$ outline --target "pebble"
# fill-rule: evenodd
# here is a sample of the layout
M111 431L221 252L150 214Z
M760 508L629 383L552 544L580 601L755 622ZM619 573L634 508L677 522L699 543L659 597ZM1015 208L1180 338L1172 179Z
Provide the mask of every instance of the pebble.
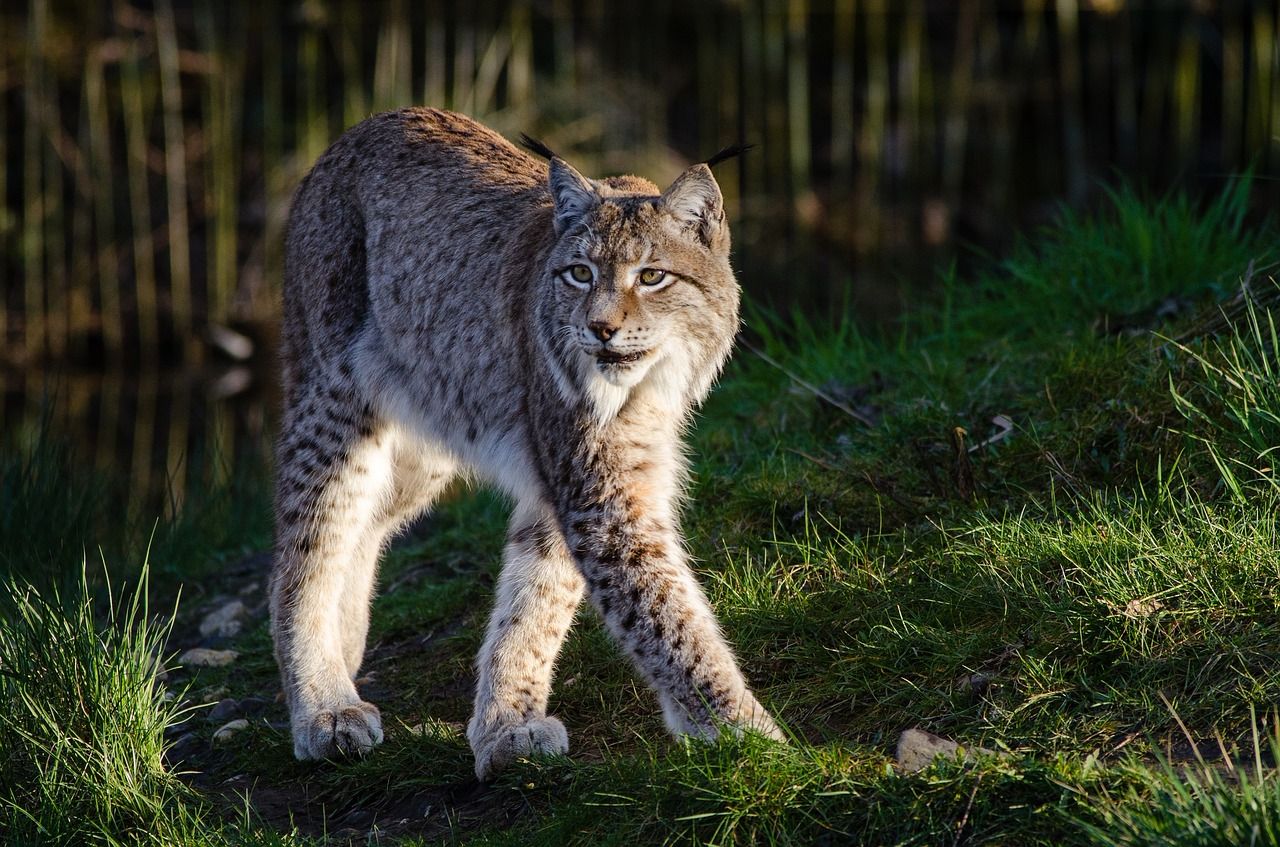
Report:
M224 743L231 739L236 733L248 728L248 720L241 718L229 722L225 724L216 731L213 736L214 743Z
M199 625L199 631L203 637L231 637L236 635L241 631L243 619L247 613L247 609L244 603L237 599L229 602L206 615Z
M956 679L956 686L959 690L979 697L992 687L993 677L989 674L981 672L964 675Z
M238 652L231 650L221 650L198 647L187 650L179 658L177 663L189 667L221 667L229 665L235 661L238 656Z
M896 761L900 770L909 773L915 773L927 767L938 757L954 758L960 755L972 755L966 748L953 741L920 729L913 728L905 731L900 736L896 752ZM994 752L981 748L972 748L973 752L990 755Z
M164 758L167 765L172 766L183 761L194 752L199 742L199 738L192 732L185 732L180 735L166 748Z
M217 703L209 712L206 717L210 722L224 722L236 717L241 711L239 702L233 698L224 698Z

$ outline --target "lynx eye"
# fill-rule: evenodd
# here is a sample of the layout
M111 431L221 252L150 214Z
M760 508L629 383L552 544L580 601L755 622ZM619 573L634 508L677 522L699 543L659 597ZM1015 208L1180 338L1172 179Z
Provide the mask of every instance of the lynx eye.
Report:
M582 264L577 264L570 267L568 271L572 279L577 282L584 283L592 281L594 274L590 267Z
M639 280L641 284L649 286L655 286L664 280L667 274L666 271L650 268L641 271L639 275Z

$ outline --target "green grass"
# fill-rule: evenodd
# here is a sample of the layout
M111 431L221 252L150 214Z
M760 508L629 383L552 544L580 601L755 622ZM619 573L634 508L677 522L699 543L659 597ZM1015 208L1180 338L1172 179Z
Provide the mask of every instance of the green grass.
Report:
M176 708L277 691L266 623L259 618L231 644L243 655L232 668L171 674L172 700L142 678L166 630L84 583L49 603L24 588L22 561L76 570L112 499L51 482L75 473L58 455L9 459L0 494L46 522L0 549L21 614L0 622L10 709L0 772L9 824L28 841L52 843L71 826L103 843L127 840L166 809L168 844L292 841L530 844L743 843L1010 844L1276 844L1279 801L1273 709L1280 700L1280 562L1273 449L1280 444L1276 284L1264 276L1277 258L1272 222L1246 222L1247 180L1208 203L1114 191L1109 208L1092 216L1067 216L973 280L944 275L938 300L919 304L894 328L752 314L755 353L742 348L693 432L694 480L685 525L699 573L756 689L786 724L794 743L780 747L751 738L710 747L668 741L654 703L587 612L572 633L559 665L553 708L571 730L573 757L522 764L487 788L475 785L460 725L468 718L470 673L499 557L506 504L493 494L464 495L443 505L422 536L402 541L386 558L368 662L388 741L365 762L317 765L295 763L278 704L227 745L208 744L215 727L197 711L182 727L202 742L181 782L157 765ZM236 493L216 491L157 532L155 593L169 602L180 580L206 598L239 588L219 581L220 567L265 543L263 482L244 476ZM898 734L915 726L994 752L906 774L892 766ZM125 704L72 719L65 687L86 676ZM875 420L870 428L816 395L793 377ZM132 528L110 544L129 562L141 535ZM1232 300L1252 265L1251 300ZM90 661L94 644L119 661Z

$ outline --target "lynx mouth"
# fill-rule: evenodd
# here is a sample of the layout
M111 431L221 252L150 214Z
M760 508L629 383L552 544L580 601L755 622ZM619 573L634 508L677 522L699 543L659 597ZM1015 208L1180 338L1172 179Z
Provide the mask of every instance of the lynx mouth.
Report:
M633 364L648 355L650 351L644 350L628 353L620 353L608 350L599 350L595 355L600 366L623 365Z

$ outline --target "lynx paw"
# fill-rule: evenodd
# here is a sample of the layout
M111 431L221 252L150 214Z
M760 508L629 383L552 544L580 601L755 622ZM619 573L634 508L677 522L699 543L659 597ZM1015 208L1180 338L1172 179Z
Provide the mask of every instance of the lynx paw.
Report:
M371 703L359 701L351 705L339 709L319 711L294 725L294 753L299 760L306 760L364 756L384 740L379 709Z
M746 700L741 706L734 722L739 727L756 732L765 737L777 741L787 741L786 737L769 713L752 694L748 694Z
M486 734L473 745L476 775L482 782L490 779L517 758L536 755L566 755L569 748L567 733L562 723L554 717L537 717L529 719L526 723L501 726Z

